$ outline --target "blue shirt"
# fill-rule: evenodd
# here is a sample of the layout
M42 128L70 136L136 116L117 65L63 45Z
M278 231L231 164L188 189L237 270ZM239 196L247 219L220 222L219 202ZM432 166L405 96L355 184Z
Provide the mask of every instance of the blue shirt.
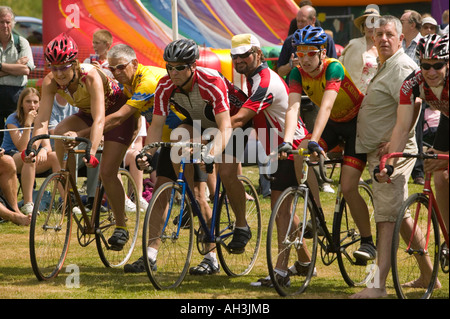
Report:
M2 144L2 148L6 149L5 150L5 153L8 153L12 151L19 151L13 142L9 131L5 131L3 140ZM22 127L18 120L16 116L16 112L15 112L11 114L10 114L6 120L5 124L5 128L6 127L10 124L14 125L20 128ZM31 139L32 130L28 130L30 131L30 137ZM23 130L19 130L22 132L23 134Z

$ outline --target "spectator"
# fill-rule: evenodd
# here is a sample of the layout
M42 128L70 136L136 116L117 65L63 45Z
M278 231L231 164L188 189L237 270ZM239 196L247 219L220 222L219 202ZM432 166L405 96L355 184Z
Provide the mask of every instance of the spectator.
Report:
M442 24L440 26L440 30L442 34L448 34L448 30L449 16L449 11L447 8L442 14Z
M31 48L28 41L22 37L13 35L12 30L15 24L15 16L11 8L6 6L0 6L0 95L2 100L2 104L0 108L0 145L3 139L3 132L2 130L5 126L5 121L8 116L16 110L18 99L21 92L24 88L27 82L27 77L34 68L34 63Z
M404 52L401 44L403 39L402 30L402 24L398 18L391 16L382 16L378 21L374 34L374 40L379 56L379 65L377 73L369 85L358 115L356 146L356 153L367 153L369 169L371 173L379 162L380 156L387 153L390 139L396 120L397 109L399 104L400 90L404 80L411 72L417 68L417 64ZM367 288L351 296L351 298L379 298L387 295L385 284L390 267L390 259L392 235L396 217L403 202L408 196L408 180L414 165L414 159L401 159L394 165L395 173L391 176L393 183L387 184L374 181L373 185L375 216L378 231L377 238L377 256L379 271L379 280L380 286ZM409 133L409 138L405 151L417 152L413 128Z
M37 152L36 163L25 163L22 159L22 152L26 149L32 133L31 130L38 112L40 100L40 93L34 88L28 87L23 90L19 97L16 111L9 116L6 121L6 127L12 130L5 132L4 138L2 146L7 154L13 157L16 167L17 173L20 174L24 203L21 210L26 215L31 214L34 206L32 197L35 178L36 173L42 173L47 171L51 168L54 173L60 170L60 166L55 153L52 149L49 140L44 140Z
M28 226L31 222L31 215L24 215L19 209L17 203L17 178L14 160L9 156L4 154L4 150L0 148L0 219L7 220L13 222L14 224Z
M368 84L375 74L377 69L377 60L378 54L373 42L373 26L365 23L368 22L373 23L374 19L380 16L378 11L374 8L368 6L363 15L354 20L354 24L361 32L363 36L355 39L351 40L342 53L341 57L339 59L345 67L354 83L363 94L365 94Z
M402 46L406 54L417 63L419 62L415 54L417 44L422 37L419 31L420 31L422 24L422 17L418 12L411 10L406 10L400 19L402 26L402 31L404 35L404 38L402 42ZM411 176L415 184L422 185L425 183L424 177L423 160L421 159L416 159L413 171L412 170ZM425 105L422 105L416 128L416 142L419 149L423 148L423 132L421 127L423 126L423 114Z
M422 24L420 32L422 36L427 36L425 35L440 33L440 29L438 24L434 18L430 16L429 16L422 18Z
M112 78L115 78L111 72L108 68L109 64L107 58L107 53L111 46L113 42L113 38L111 34L108 30L101 29L94 32L93 37L93 42L92 42L95 54L91 54L90 57L85 59L83 63L89 63L101 68L106 74Z

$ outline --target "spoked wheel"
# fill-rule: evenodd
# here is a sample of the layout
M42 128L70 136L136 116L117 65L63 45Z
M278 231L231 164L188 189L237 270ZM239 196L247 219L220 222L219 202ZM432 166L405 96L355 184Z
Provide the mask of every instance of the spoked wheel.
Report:
M122 183L124 189L126 202L125 205L125 217L128 233L129 231L129 239L121 251L113 250L107 241L113 234L116 226L113 210L105 193L103 187L97 203L97 212L95 224L97 249L100 257L103 263L106 267L121 267L128 261L132 254L137 240L140 223L140 211L139 196L136 185L133 178L129 172L124 169L120 169L118 175ZM101 204L103 208L99 205Z
M30 248L30 256L33 272L39 280L48 280L57 276L63 266L68 251L70 240L72 222L71 215L71 205L70 200L65 200L64 196L61 192L64 188L62 175L55 173L47 177L43 183L38 193L35 203L30 228L29 242Z
M428 198L422 194L412 194L403 205L395 226L392 245L392 272L394 284L398 298L403 299L426 299L430 298L433 290L438 279L440 239L439 228L434 209L432 211L428 249L425 249L426 237L428 225ZM413 239L410 245L411 233L413 226L413 221L418 214L418 218ZM449 276L445 275L441 280L446 280L448 285ZM428 273L428 279L423 275Z
M226 190L222 191L221 197L219 201L219 209L217 210L215 235L220 238L221 244L217 244L217 251L220 262L225 272L230 276L240 276L248 274L251 270L256 262L260 247L262 230L260 205L258 195L250 180L244 176L239 176L238 178L244 187L246 195L246 219L252 233L252 237L247 244L244 251L240 254L232 253L226 247L232 238L235 225L235 215L227 198L226 194Z
M169 289L178 287L184 279L189 268L190 262L192 256L194 241L194 236L193 215L190 201L187 196L183 197L180 186L175 183L169 182L160 186L154 193L150 202L144 219L143 236L143 255L145 267L150 280L156 289ZM158 252L155 263L149 260L147 248L149 243L158 246Z
M340 271L346 283L350 286L366 286L374 277L377 270L376 260L364 261L359 260L352 255L357 250L358 250L361 244L361 235L351 215L350 210L345 200L346 199L342 199L340 213L336 221L335 227L339 227L339 229L333 230L340 234L340 248L337 256ZM376 224L374 218L374 214L373 195L370 186L360 180L358 188L360 194L368 206L372 236L376 237Z
M272 284L278 293L282 296L287 296L301 293L305 291L315 273L315 264L317 253L317 249L318 239L315 209L309 196L308 196L305 204L306 193L305 188L299 187L288 187L280 196L275 205L270 218L267 236L267 260L269 272ZM283 277L280 275L283 271L288 277Z

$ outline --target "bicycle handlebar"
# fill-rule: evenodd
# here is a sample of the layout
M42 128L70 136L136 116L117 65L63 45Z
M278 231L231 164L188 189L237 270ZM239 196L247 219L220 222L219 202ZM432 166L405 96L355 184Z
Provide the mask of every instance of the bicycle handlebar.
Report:
M91 146L91 142L89 139L81 137L74 137L58 135L43 134L32 137L28 143L27 146L25 153L27 156L34 151L36 155L37 154L35 150L33 149L33 145L37 140L46 139L51 139L67 141L71 141L82 142L86 143L85 153L85 157L89 162Z
M390 158L402 158L400 157L409 158L418 158L423 160L426 159L432 159L449 160L449 155L447 154L422 153L409 153L399 152L395 152L393 153L389 153L382 156L380 160L380 170L384 169L386 161Z

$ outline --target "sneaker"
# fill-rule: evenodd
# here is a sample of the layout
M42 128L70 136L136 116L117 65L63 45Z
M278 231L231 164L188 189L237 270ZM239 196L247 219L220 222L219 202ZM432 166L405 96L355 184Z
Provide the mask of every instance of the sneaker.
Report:
M233 237L229 244L228 243L228 247L231 251L231 253L235 254L239 254L244 252L245 251L245 247L249 240L251 239L252 235L250 228L249 226L246 230L237 228L234 229Z
M296 261L293 266L291 266L288 270L288 275L290 276L295 275L302 276L306 276L309 270L309 267L310 263L308 262L304 262ZM315 277L317 276L317 271L315 266L313 272L312 276Z
M136 212L136 205L133 201L128 198L126 198L125 203L125 211L128 212Z
M413 183L419 185L424 185L425 183L425 181L423 177L418 177L414 178L414 179Z
M353 256L357 259L365 261L369 260L373 260L376 258L377 250L376 252L376 247L372 244L366 243L362 243L359 249L353 252Z
M113 235L108 239L108 242L111 246L111 250L118 251L122 250L124 245L126 244L129 238L129 234L127 230L122 228L116 228L114 231Z
M140 211L142 212L146 212L149 204L143 197L140 197L139 201L140 205Z
M27 215L32 214L34 206L33 202L29 202L25 204L20 208L22 209L20 209L23 214Z
M127 273L140 273L145 272L144 258L142 255L138 260L131 264L126 264L124 267L124 272ZM151 268L152 268L152 271L156 271L157 270L156 261L151 261L153 260L149 259Z
M322 192L329 193L330 193L334 194L335 192L333 188L332 188L330 184L326 183L325 182L322 186Z
M205 257L198 265L189 269L189 274L192 275L211 275L216 274L220 272L220 267L218 263L214 263L214 261L210 259Z
M273 288L273 284L271 279L269 275L267 277L259 279L258 280L257 282L253 282L252 281L251 286L258 287L264 287ZM279 274L275 271L275 278L280 286L287 287L291 286L290 285L290 280L289 275L283 276Z

